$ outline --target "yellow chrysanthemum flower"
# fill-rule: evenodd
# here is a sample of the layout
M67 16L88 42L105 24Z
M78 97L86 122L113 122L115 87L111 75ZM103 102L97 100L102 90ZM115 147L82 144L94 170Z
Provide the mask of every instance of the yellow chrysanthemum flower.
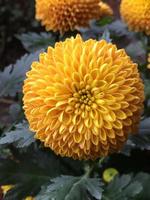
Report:
M147 68L150 69L150 52L148 55L148 61L147 59L148 63Z
M148 35L150 35L150 1L148 0L122 0L120 8L120 11L122 18L127 24L130 30L132 30L138 32L144 32Z
M56 43L54 48L49 47L47 53L41 53L39 62L33 62L31 71L28 72L23 88L24 98L23 97L25 114L29 122L31 130L36 132L36 137L44 142L45 146L51 148L58 155L72 157L75 159L95 159L101 156L105 156L110 153L117 151L121 148L129 133L132 133L138 126L143 105L144 94L143 91L143 85L138 72L137 65L133 63L123 50L117 50L116 46L103 40L102 41L90 40L84 42L79 35L74 39L73 37L62 42Z
M104 9L100 9L100 3L99 5L100 0L36 0L36 19L41 21L42 25L46 26L47 31L51 30L55 31L59 31L63 33L67 31L76 29L78 27L86 27L89 25L89 21L93 19L97 19L101 16L102 16L101 10L105 15L110 13L110 9L105 4Z

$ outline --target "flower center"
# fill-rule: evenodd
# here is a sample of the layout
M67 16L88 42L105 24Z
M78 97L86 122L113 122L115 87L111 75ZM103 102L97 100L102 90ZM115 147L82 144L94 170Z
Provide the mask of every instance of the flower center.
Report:
M90 88L90 86L88 87L85 88L87 89L81 89L77 92L73 94L73 96L75 103L75 108L78 109L90 111L95 100L95 98L94 98Z

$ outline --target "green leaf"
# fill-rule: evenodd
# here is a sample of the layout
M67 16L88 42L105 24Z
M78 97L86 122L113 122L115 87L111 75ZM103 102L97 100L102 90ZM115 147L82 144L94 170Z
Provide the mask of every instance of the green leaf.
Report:
M6 195L5 200L21 200L28 196L34 196L38 194L42 187L48 184L50 180L63 174L80 176L83 168L82 161L75 161L71 159L66 158L62 158L56 155L49 149L43 148L36 143L36 144L29 147L23 150L19 150L12 146L10 148L11 151L7 157L0 157L0 185L16 185Z
M16 159L9 159L0 159L0 185L7 185L11 184L16 186L11 190L11 191L6 194L5 200L13 200L11 199L21 200L25 198L26 196L35 195L40 191L41 186L47 184L51 178L58 176L61 172L64 173L66 172L63 166L60 162L58 158L54 154L49 152L49 153L38 150L35 151L32 147L31 149L24 153L17 155Z
M145 173L141 172L139 173L135 176L134 180L140 182L142 185L143 189L140 193L136 199L137 200L149 200L150 198L150 188L149 190L150 182L150 174Z
M110 32L114 33L115 35L120 37L123 36L129 36L133 35L132 32L128 31L126 24L125 24L120 20L116 20L112 22L112 23L107 26Z
M9 110L10 117L11 117L14 123L16 120L21 118L23 114L22 114L21 110L22 111L21 105L17 103L14 103L10 105Z
M103 17L103 18L97 21L96 24L99 26L104 26L111 23L113 20L113 18L111 17Z
M30 32L25 34L19 35L17 37L22 43L25 49L29 52L33 52L41 49L45 49L49 46L54 46L56 38L55 37L52 33L48 33L42 32L38 34L39 33Z
M144 47L142 42L140 41L136 41L131 43L126 47L126 50L129 56L131 56L131 57L134 61L139 63L141 64L145 64L146 56L146 51Z
M68 176L61 176L51 180L51 184L45 189L42 190L40 194L36 197L36 200L53 200L51 199L60 200L78 200L80 199L85 200L90 199L89 194L99 200L101 199L102 189L101 187L102 185L99 179L95 178L88 178L85 176L80 177ZM89 193L86 192L88 191Z
M141 121L139 132L137 135L131 135L127 141L122 151L122 153L128 156L130 156L130 154L133 149L150 150L150 125L149 121L150 123L150 118L146 118L145 120Z
M150 99L150 80L146 79L148 80L144 80L144 85L145 87L144 86L145 90L145 95L146 99Z
M13 97L17 94L15 93L21 92L23 81L25 77L26 73L30 68L31 64L33 61L37 61L39 56L39 53L43 51L41 50L31 54L27 54L22 57L15 63L17 64L11 65L5 68L3 72L0 72L0 97L7 96L11 96Z
M21 123L15 126L15 130L7 132L6 131L4 136L0 138L0 145L6 145L13 144L18 148L23 148L28 146L32 144L35 140L33 136L33 133L30 131L26 122L22 122L24 123Z
M103 193L102 200L130 200L136 197L142 190L143 189L141 183L137 181L132 181L132 177L129 175L122 175L121 177L117 176L114 178L112 182L110 182L106 188Z

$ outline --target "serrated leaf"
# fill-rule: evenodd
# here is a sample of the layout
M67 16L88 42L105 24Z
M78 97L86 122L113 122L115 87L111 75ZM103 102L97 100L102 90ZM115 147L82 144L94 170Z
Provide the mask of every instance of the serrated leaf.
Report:
M149 200L150 198L150 192L149 188L150 184L150 174L141 172L139 173L135 176L134 180L140 182L142 185L143 189L137 197L136 200Z
M131 57L134 61L139 63L144 64L146 59L146 51L144 47L142 42L140 41L136 41L131 43L125 48L129 56L131 56Z
M29 52L33 52L41 49L45 49L49 46L54 46L55 42L55 36L50 33L43 32L39 33L30 32L25 34L19 35L17 37L22 43L25 49Z
M143 188L141 184L139 183L141 182L136 181L132 183L125 188L124 193L126 196L131 198L134 197L141 192Z
M128 156L130 156L130 154L133 149L150 150L150 118L146 118L145 120L141 121L140 126L139 133L136 135L131 135L127 141L122 151L122 153Z
M26 122L22 123L21 123L15 126L15 130L7 132L6 132L4 136L0 138L0 145L6 145L13 144L18 148L22 148L26 147L30 145L34 142L35 142L35 140L32 132L30 131L28 126Z
M121 177L117 176L114 178L112 182L110 182L104 191L102 198L102 200L106 200L104 199L111 200L129 200L129 199L131 200L132 198L137 196L142 190L143 189L141 183L137 181L132 181L132 179L130 175L122 175Z
M0 157L0 185L15 185L12 190L7 193L4 200L23 200L27 196L35 196L40 191L41 187L47 185L50 180L63 174L74 175L80 176L83 166L81 161L75 161L71 159L67 158L62 158L56 155L49 149L43 148L36 143L36 145L27 148L23 150L19 151L15 148L11 148L11 155L5 158Z
M116 37L125 37L123 36L130 38L130 37L132 38L134 34L133 32L129 31L128 30L126 25L120 20L116 20L111 23L106 25L104 23L104 26L98 26L98 25L95 21L91 21L90 25L90 29L80 28L80 32L82 33L82 37L87 40L88 39L90 38L99 39L103 33L106 29L112 34Z
M87 191L89 192L91 196L95 197L96 199L100 200L101 198L102 189L101 188L102 184L101 184L99 179L93 178L88 178L84 176L83 177L65 176L61 176L51 180L51 184L44 190L42 190L40 194L36 197L36 200L53 200L51 199L60 200L76 200L80 199L85 200L89 199L89 195L88 195Z
M124 23L120 20L115 20L115 21L108 25L108 28L110 31L118 36L131 36L134 34L132 32L128 31L126 24Z
M90 180L86 182L86 188L89 192L95 199L100 200L102 196L103 189L102 188L102 183L100 183L100 180L95 178L90 178L92 179L88 179Z
M7 96L15 97L16 93L21 92L23 81L25 77L26 73L30 68L31 64L33 61L37 61L39 56L39 53L43 51L41 50L31 54L27 54L22 57L15 63L17 64L11 65L5 68L3 72L0 72L0 97Z
M11 191L6 194L5 200L13 200L11 199L21 200L28 196L37 194L40 190L41 186L47 184L51 178L58 176L61 172L65 174L65 170L63 164L60 164L60 162L58 158L52 153L48 153L37 150L31 149L26 152L19 155L17 155L17 159L0 159L0 185L15 185L15 187L13 187Z

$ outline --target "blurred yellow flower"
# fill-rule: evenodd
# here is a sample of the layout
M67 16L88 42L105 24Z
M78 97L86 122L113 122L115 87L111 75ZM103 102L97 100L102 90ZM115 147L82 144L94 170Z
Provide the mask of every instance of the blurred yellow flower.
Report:
M117 50L116 46L106 42L105 40L99 41L90 39L84 42L79 35L75 38L67 39L63 42L56 43L54 48L49 47L47 53L41 53L39 62L32 62L32 68L27 74L27 79L25 80L23 89L24 97L23 96L25 114L29 122L31 130L36 132L35 137L43 141L46 147L50 147L58 155L72 157L75 159L95 159L101 156L105 156L109 154L120 150L127 138L129 133L136 132L138 127L143 106L144 94L143 84L138 73L137 64L133 63L124 50Z
M150 35L150 1L148 0L122 0L120 8L120 11L122 18L127 24L130 30L132 30L138 32L144 32L148 35Z
M148 63L147 68L150 69L150 52L148 55L148 61L147 59Z
M115 168L110 168L106 169L103 173L103 180L108 183L113 180L115 176L119 173Z
M4 194L5 194L11 189L15 186L13 185L5 185L1 186L3 193Z
M103 2L101 2L99 3L100 7L100 16L102 17L106 16L110 16L113 15L113 11L109 5Z
M31 196L29 196L24 199L26 200L34 200L36 199Z
M86 27L89 25L89 21L95 19L99 19L103 12L106 16L106 14L111 12L111 9L105 3L101 10L100 7L101 5L99 4L100 0L36 0L36 19L41 21L42 25L44 25L45 26L47 31L51 30L55 31L53 32L59 31L63 33L67 31L76 29L78 27Z
M2 186L1 187L2 191L4 195L11 189L15 186L13 185L4 185ZM31 196L29 196L24 199L25 200L34 200L36 199Z

